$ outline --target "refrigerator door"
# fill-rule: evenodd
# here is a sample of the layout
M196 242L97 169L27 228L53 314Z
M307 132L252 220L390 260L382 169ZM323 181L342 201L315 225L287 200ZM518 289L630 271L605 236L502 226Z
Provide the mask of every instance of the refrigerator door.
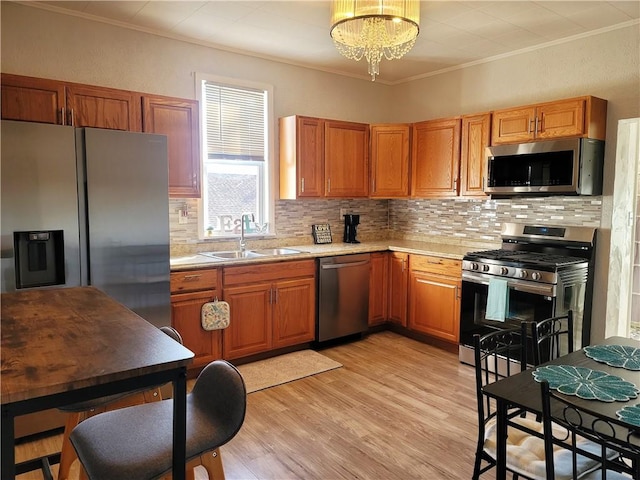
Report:
M16 285L14 243L14 231L63 230L65 282L55 287L81 285L80 268L80 251L76 165L74 127L3 120L1 124L1 262L1 292L15 291Z
M82 162L86 193L86 205L80 206L87 222L88 264L88 283L99 288L156 326L170 325L170 293L169 274L170 268L167 140L165 136L109 130L85 128L77 131L79 152Z

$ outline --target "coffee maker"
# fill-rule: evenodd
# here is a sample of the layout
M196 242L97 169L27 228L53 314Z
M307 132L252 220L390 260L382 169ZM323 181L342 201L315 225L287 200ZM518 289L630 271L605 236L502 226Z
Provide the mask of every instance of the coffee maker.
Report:
M344 234L344 243L361 243L356 239L357 233L357 226L359 223L359 215L353 214L344 214L345 221Z

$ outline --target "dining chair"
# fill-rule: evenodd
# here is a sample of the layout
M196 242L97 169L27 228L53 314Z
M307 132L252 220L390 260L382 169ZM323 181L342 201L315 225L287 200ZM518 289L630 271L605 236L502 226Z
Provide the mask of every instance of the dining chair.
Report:
M474 355L478 421L478 435L474 466L473 479L477 480L481 475L495 466L497 445L496 436L496 411L494 402L482 392L484 386L522 371L526 369L526 327L523 323L520 328L497 330L484 336L474 335ZM513 475L514 480L520 476L544 479L539 475L531 475L531 462L543 463L543 441L529 434L526 429L542 432L542 425L514 410L509 418L518 417L512 421L522 424L522 429L509 428L507 440L507 468Z
M567 396L551 390L547 381L543 380L540 385L542 402L547 478L561 478L595 480L640 479L640 427L634 427L627 423L599 415L577 405ZM567 472L563 477L558 476L559 459L560 455L548 455L559 448L564 452L561 468Z
M79 424L72 433L70 438L82 465L91 480L144 480L171 478L173 438L173 400L169 399L106 412L92 417ZM244 422L246 407L246 388L241 375L235 367L225 360L216 360L207 365L197 378L191 393L187 395L186 443L187 478L193 479L193 466L204 465L210 479L224 479L224 474L219 449L236 435Z
M71 433L78 424L90 417L106 411L146 403L162 400L160 386L149 388L116 394L60 407L60 411L67 413L63 435L58 472L58 480L68 480L71 468L77 457L69 439ZM169 326L161 326L160 330L179 343L183 344L182 337L177 330Z
M532 350L532 364L536 366L574 351L574 328L573 313L570 309L566 314L550 318L537 322L530 322Z

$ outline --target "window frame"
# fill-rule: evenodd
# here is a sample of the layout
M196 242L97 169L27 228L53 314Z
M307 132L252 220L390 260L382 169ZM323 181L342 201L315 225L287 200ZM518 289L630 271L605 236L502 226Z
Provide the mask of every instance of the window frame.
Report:
M207 185L204 162L207 157L205 105L203 82L209 82L233 88L242 88L266 91L266 117L265 121L266 137L265 156L263 172L264 176L263 188L265 191L263 197L266 221L270 224L268 233L246 233L245 237L252 238L271 237L276 236L275 213L275 197L277 190L275 183L276 175L275 147L274 143L275 133L273 85L241 79L210 74L195 72L195 82L196 98L201 106L199 110L200 120L200 167L202 171L201 184L202 193L198 201L198 240L234 240L239 239L241 235L232 233L211 237L206 235L205 228L205 209L204 202Z

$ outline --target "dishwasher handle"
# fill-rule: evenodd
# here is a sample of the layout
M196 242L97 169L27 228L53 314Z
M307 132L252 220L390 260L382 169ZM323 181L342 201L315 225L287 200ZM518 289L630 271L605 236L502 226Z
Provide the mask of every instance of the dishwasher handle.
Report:
M369 259L364 261L346 263L332 264L325 264L321 265L322 270L323 269L336 269L343 268L360 266L369 264L370 263Z

